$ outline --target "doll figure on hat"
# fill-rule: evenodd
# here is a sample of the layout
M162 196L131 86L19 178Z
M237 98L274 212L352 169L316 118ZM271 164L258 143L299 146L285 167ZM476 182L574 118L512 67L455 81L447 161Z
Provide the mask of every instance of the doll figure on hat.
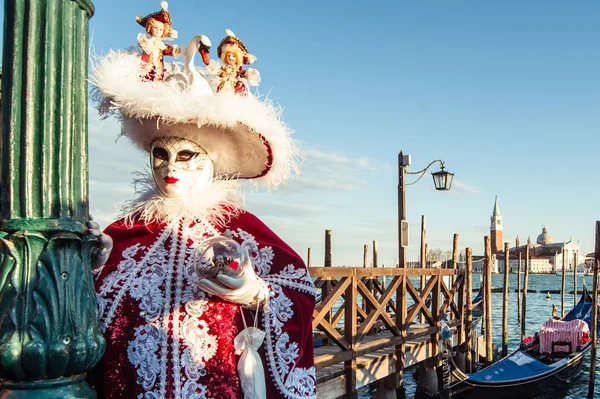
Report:
M207 72L215 75L221 79L216 89L216 93L228 93L240 95L247 95L248 91L247 84L253 86L258 86L260 79L260 73L255 68L244 69L243 64L247 65L253 63L257 58L248 52L243 42L235 36L233 32L226 28L227 36L221 41L217 49L217 54L223 64L220 68L213 60L207 68Z
M176 45L172 46L164 43L163 40L171 40L177 37L177 31L173 30L170 15L167 9L169 4L165 1L160 2L161 10L143 17L137 16L136 20L140 25L144 27L149 36L140 33L137 38L139 45L143 51L140 75L141 80L146 81L162 81L164 78L164 56L174 56L176 59L180 54L180 48Z

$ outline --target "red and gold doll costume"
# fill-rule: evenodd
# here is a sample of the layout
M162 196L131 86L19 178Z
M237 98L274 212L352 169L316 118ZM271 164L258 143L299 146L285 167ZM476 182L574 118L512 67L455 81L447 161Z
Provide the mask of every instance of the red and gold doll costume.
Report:
M169 4L165 1L161 1L161 10L143 17L137 15L136 20L150 35L150 38L142 34L138 35L138 43L143 51L141 56L140 77L143 81L160 81L164 79L164 56L171 56L178 57L180 48L163 43L162 38L173 38L177 37L177 31L172 29L172 23L170 14L167 10ZM157 35L153 33L153 27L159 26L160 34Z

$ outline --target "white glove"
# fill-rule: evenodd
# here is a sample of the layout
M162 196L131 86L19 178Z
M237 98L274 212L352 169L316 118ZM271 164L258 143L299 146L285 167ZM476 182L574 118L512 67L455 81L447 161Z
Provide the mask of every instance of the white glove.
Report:
M100 230L99 226L96 222L92 220L90 215L90 219L87 223L87 228L88 226L90 234L98 238L98 242L96 247L92 253L92 269L97 269L104 265L108 259L112 250L113 246L113 241L111 237Z
M212 295L218 296L227 301L237 303L241 305L262 305L265 312L269 311L268 305L269 291L268 285L259 277L255 273L248 256L246 256L243 264L241 273L235 277L230 276L220 273L216 276L217 281L205 279L200 280L197 284L204 291Z

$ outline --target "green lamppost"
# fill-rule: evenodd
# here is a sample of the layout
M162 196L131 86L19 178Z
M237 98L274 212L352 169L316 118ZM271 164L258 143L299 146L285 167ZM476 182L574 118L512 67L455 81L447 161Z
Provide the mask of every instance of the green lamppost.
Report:
M97 327L95 298L91 268L91 258L97 242L86 227L88 219L87 96L88 22L94 11L93 4L87 0L4 0L5 13L2 68L2 124L0 186L0 377L2 381L0 398L92 398L96 395L85 381L85 372L98 362L104 350L104 341Z

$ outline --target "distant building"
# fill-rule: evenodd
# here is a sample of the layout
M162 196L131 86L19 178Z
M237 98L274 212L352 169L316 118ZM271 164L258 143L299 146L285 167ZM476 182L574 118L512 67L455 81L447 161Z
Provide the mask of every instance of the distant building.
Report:
M566 270L573 270L573 265L577 263L579 271L583 272L586 270L585 265L585 259L580 253L580 245L571 238L568 242L554 243L551 236L548 232L547 227L543 226L542 233L537 237L536 244L532 243L529 250L530 254L529 272L534 273L546 273L551 274L562 270L564 265L566 265ZM521 272L524 272L525 262L525 251L527 244L517 247L512 247L509 251L509 272L516 273L518 266L518 254L521 253L522 259L520 267ZM504 272L504 253L497 255L499 259L498 268L500 272ZM565 261L563 266L563 251L564 253Z
M531 243L529 249L530 256L529 273L555 273L565 268L572 271L575 264L581 273L589 269L589 260L580 253L580 245L571 238L568 242L555 243L544 224L541 234L537 238L536 243ZM490 244L492 255L492 273L503 273L505 265L504 256L503 231L502 217L499 207L498 199L496 195L493 212L491 216L490 235ZM527 244L509 249L509 269L510 273L516 273L519 267L518 262L518 254L521 253L522 258L520 269L523 273L525 265L525 251ZM473 256L473 272L483 272L483 256ZM563 263L563 253L565 258Z
M495 254L499 253L503 251L503 230L502 217L500 213L497 195L495 201L493 212L491 218L490 235L491 253Z

